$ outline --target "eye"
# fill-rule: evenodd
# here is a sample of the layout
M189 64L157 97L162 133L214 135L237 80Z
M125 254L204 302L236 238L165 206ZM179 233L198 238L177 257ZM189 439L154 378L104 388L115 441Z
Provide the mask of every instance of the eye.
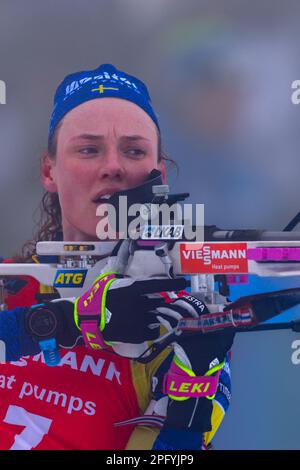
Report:
M139 148L131 148L126 150L125 153L131 157L140 158L138 157L143 157L146 153L145 151Z
M91 146L87 146L87 147L80 148L79 151L80 154L86 156L92 156L98 153L98 149L95 147Z

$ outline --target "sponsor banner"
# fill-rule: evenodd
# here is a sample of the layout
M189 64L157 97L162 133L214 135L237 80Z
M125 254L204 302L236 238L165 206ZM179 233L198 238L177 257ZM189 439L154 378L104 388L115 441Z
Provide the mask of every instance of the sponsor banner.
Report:
M147 225L142 228L141 237L142 240L155 239L153 240L166 239L182 239L184 227L183 225Z
M57 271L53 286L62 288L66 287L70 288L72 287L76 288L83 287L87 272L87 270L85 269L72 269L74 270L66 269L59 269L61 270L57 270Z
M180 256L181 272L185 274L209 274L248 273L247 247L247 243L180 243Z

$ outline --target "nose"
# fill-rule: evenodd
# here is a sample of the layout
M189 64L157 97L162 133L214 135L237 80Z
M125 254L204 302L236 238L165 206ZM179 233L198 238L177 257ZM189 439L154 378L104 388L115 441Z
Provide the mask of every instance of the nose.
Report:
M99 168L98 173L99 178L103 180L121 181L125 175L125 171L122 163L121 158L116 151L112 150L106 153L101 160Z

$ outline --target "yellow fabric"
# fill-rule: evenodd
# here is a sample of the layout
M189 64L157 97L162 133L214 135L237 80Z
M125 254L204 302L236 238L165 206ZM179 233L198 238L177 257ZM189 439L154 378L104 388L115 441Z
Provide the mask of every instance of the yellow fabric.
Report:
M48 294L53 293L55 292L53 287L44 285L42 284L40 284L39 289L40 294Z
M156 439L159 433L160 429L156 427L137 426L131 435L125 450L151 450Z
M132 368L133 382L136 391L141 412L142 415L147 407L151 399L151 380L157 369L166 358L173 350L169 348L164 351L153 361L149 364L145 365L132 361ZM160 429L156 427L136 426L136 427L131 435L126 447L126 450L147 450L152 448L156 438L158 436ZM210 443L219 427L224 417L224 411L217 402L213 401L213 409L211 418L212 430L209 432L204 433L204 442L206 446Z
M131 366L133 382L134 387L136 391L139 406L141 413L144 413L151 400L151 387L152 377L154 376L157 369L172 351L172 348L167 348L159 354L154 360L147 364L142 364L136 361L131 361Z
M214 374L216 372L223 368L225 364L225 359L223 362L208 370L205 374L205 376L210 376Z
M37 255L32 255L32 261L36 263L36 264L40 264L39 259L38 261Z
M131 361L131 368L134 388L135 388L141 414L144 413L151 400L151 389L152 377L154 376L157 369L172 351L172 347L168 347L157 356L154 360L147 364L142 364L135 361ZM126 446L126 450L151 450L160 430L158 427L136 426ZM211 420L212 426L212 430L204 434L204 441L206 445L210 443L221 423L224 416L224 412L217 402L213 401L213 410ZM54 293L55 291L53 287L41 284L39 289L41 294ZM38 263L38 260L34 257L32 257L34 261Z
M154 376L157 369L168 356L172 352L172 348L168 347L157 356L154 360L147 364L142 364L132 360L131 365L132 375L134 388L135 388L141 415L144 413L151 400L151 391L152 377ZM158 427L136 426L136 427L131 435L126 447L126 450L147 450L152 448L155 440L160 430Z
M54 288L51 286L44 285L40 283L39 286L39 293L42 294L50 294L55 292ZM40 264L39 259L38 261L37 255L32 255L32 261L37 264Z
M173 361L177 366L178 367L182 369L187 375L191 377L195 377L196 375L193 371L193 370L188 368L185 364L182 363L176 355L174 355Z
M142 415L144 413L151 400L151 386L152 378L157 369L166 357L172 352L172 348L166 348L159 356L150 363L145 365L137 362L138 361L131 361L131 369L133 381L137 396L139 407ZM142 426L137 426L134 430L127 444L126 449L129 450L138 450L151 449L156 438L159 432L159 428ZM40 293L43 294L54 293L55 291L53 287L40 284L39 289ZM32 258L34 262L39 263L38 259L34 255Z
M205 446L209 444L213 438L223 419L224 415L224 411L217 402L213 401L213 410L211 418L212 430L209 432L204 433L204 440Z
M205 374L205 376L210 376L224 367L225 363L225 359L221 364L219 364L211 369L208 370ZM207 394L206 399L213 400L215 398L215 394L209 396Z

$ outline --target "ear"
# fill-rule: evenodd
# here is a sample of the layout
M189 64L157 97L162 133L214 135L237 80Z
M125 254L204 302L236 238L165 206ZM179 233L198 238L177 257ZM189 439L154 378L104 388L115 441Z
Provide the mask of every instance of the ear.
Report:
M161 173L162 174L162 178L163 184L166 184L167 179L166 174L166 168L164 160L161 160L158 165L158 169Z
M57 186L55 181L54 174L55 160L50 158L47 152L42 156L40 167L40 177L42 184L46 190L47 191L53 193L57 192Z

